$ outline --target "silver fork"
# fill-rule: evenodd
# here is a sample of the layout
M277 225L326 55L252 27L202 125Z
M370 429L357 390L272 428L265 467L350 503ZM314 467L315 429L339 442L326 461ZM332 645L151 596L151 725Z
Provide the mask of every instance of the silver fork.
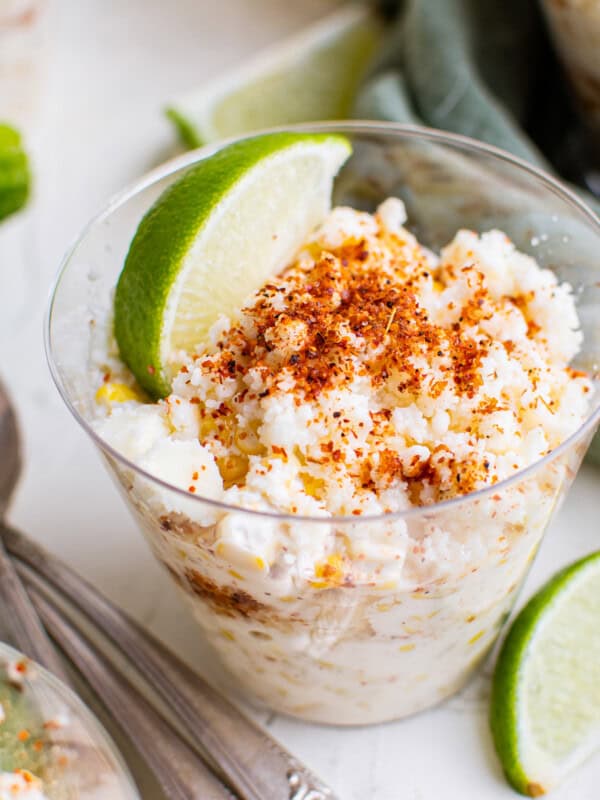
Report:
M331 790L262 729L244 715L164 646L68 567L17 531L6 528L1 532L8 551L15 559L17 569L27 586L38 590L30 593L37 604L40 590L48 600L47 586L61 594L82 613L125 654L135 668L175 713L185 726L192 738L218 767L233 790L244 800L336 800Z

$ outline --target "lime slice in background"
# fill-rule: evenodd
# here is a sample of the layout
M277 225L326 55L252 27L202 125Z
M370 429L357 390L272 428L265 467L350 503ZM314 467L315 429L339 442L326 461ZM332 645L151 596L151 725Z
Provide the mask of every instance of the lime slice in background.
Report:
M507 778L515 789L525 795L535 797L546 793L600 746L600 552L581 560L560 572L534 596L516 618L501 649L493 679L490 722L495 745Z
M349 141L343 136L282 133L244 139L197 163L159 197L140 223L130 247L115 295L115 333L122 357L144 389L156 398L169 394L171 373L176 364L178 350L192 351L203 339L220 314L230 315L241 307L245 299L292 258L311 230L321 222L330 209L333 178L352 150Z
M382 37L383 27L378 16L368 5L361 3L343 7L315 25L263 52L259 56L204 87L173 101L166 113L175 124L184 145L192 148L211 141L263 128L300 122L331 119L345 119L349 114L356 91L365 74L367 66Z
M27 157L23 149L20 134L9 125L0 123L0 220L21 209L25 204L29 195L30 176Z

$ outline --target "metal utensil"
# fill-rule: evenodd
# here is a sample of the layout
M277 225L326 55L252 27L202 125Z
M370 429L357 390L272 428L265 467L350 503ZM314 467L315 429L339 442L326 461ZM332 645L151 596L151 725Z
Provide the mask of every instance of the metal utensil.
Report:
M151 686L173 710L196 742L218 766L229 784L243 800L336 800L331 790L262 729L246 717L164 646L68 567L35 543L13 530L7 529L2 533L8 550L15 558L19 572L27 584L40 588L40 577L66 598L119 648Z
M10 613L4 615L3 621L8 630L5 635L24 653L67 683L67 678L64 666L51 644L35 612L1 540L0 541L0 605ZM21 471L20 439L16 416L4 387L0 385L0 524L4 518Z
M31 593L36 607L45 625L54 639L86 678L113 716L120 720L120 724L159 778L165 792L171 800L232 800L233 796L214 775L201 766L197 754L175 735L169 725L145 700L133 684L121 675L113 673L110 665L58 612L37 590L33 589Z
M109 664L98 658L58 615L38 598L50 628L89 684L95 689L116 720L132 741L170 800L230 800L233 796L216 777L148 704L140 694L119 675L115 677ZM28 656L68 684L68 678L61 661L49 640L0 537L0 605L7 613L3 614L10 626L11 640ZM3 517L18 479L21 465L19 435L16 417L6 392L0 383L0 512L0 529L5 530Z
M32 605L0 538L0 608L4 611L3 620L6 629L5 633L21 652L51 672L51 677L40 671L35 671L35 693L40 712L47 713L50 708L66 708L72 720L69 726L69 737L77 744L76 749L94 753L93 759L98 780L108 783L111 797L131 800L138 795L131 777L98 721L87 713L79 699L65 688L69 683L64 665L51 643ZM17 420L4 387L0 383L0 527L19 477L21 465L19 434ZM76 766L71 774L73 780L80 782ZM8 649L2 644L2 656Z

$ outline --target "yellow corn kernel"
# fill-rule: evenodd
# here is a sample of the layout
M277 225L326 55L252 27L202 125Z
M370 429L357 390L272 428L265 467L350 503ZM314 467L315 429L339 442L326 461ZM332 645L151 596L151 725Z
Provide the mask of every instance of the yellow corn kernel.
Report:
M241 483L247 474L249 466L249 460L247 455L234 455L236 454L217 458L217 465L224 483L224 488L227 489L234 485Z
M296 677L285 671L281 671L279 674L286 682L299 687L304 687L304 682Z
M399 647L399 651L402 652L409 652L415 649L415 644L406 644Z
M114 403L121 403L135 400L142 401L142 396L140 392L124 383L108 382L102 385L96 392L95 398L98 403L103 403L107 405Z
M258 556L255 556L253 560L256 567L260 570L264 570L266 566L264 559Z
M211 416L207 416L201 419L199 427L199 435L200 441L202 441L210 436L217 428L217 423L215 419Z
M318 589L340 586L344 580L343 559L341 555L334 553L327 558L325 562L320 562L315 565L315 575L318 580L309 582L311 586Z
M230 631L226 629L221 629L220 632L224 638L225 638L231 641L235 641L235 637L233 633Z
M314 477L308 473L300 472L299 476L303 484L306 494L316 499L321 499L323 491L325 488L325 482L323 479Z
M249 428L245 430L237 430L234 436L234 441L239 450L246 455L265 455L267 451L265 446L261 443L257 433L258 421L253 424L250 424Z
M485 632L485 630L481 630L468 640L468 644L471 645L475 644L480 638L484 636Z
M376 591L387 591L395 589L397 586L397 581L393 580L388 581L384 582L373 587Z
M238 580L244 580L243 576L234 570L229 568L228 572L232 577Z
M295 445L293 449L294 455L300 464L302 466L306 466L307 462L303 452L298 445Z

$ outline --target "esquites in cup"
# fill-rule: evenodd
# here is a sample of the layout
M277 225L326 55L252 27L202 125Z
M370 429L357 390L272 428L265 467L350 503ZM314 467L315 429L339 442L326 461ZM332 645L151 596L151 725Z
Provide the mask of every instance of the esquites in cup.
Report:
M591 367L583 371L578 360L586 353L573 287L518 248L504 231L491 227L481 232L456 226L444 246L423 245L407 225L406 207L398 196L381 197L370 212L340 204L327 211L332 179L351 150L345 137L326 133L270 134L233 144L195 165L159 197L138 228L117 285L113 318L111 297L88 305L87 371L75 393L87 392L78 409L103 445L155 553L179 583L207 637L242 691L284 713L329 723L356 724L401 717L438 702L462 685L496 639L557 502L573 476L592 431L596 401ZM210 179L211 157L241 170L183 237L184 249L171 242L165 220L187 213L180 203ZM360 147L337 181L350 176L351 195L366 166ZM456 172L455 152L448 162L432 149L437 137L431 134L423 156ZM262 255L237 275L225 267L248 258L248 252ZM169 275L158 292L149 287L149 275L160 269ZM206 300L196 316L192 308L203 296ZM144 311L161 321L146 325ZM355 174L347 172L361 155Z

